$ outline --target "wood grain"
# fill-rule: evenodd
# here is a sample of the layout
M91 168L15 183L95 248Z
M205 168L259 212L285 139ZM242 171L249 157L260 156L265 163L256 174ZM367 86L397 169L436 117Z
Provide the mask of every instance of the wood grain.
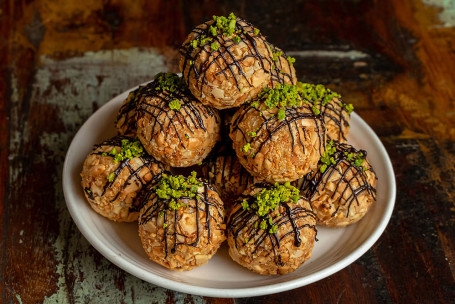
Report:
M1 217L0 288L2 303L280 303L284 301L291 303L451 303L455 297L455 215L455 44L455 28L440 16L453 15L455 8L427 5L438 2L429 0L323 1L221 1L217 3L198 1L160 1L90 0L83 3L67 0L57 2L48 0L22 1L5 0L0 3L0 30L2 34L0 64L4 81L0 85L0 134L0 213ZM104 258L85 240L73 223L64 203L61 185L61 172L66 150L73 136L88 117L110 98L132 86L148 80L159 71L177 71L177 48L191 28L214 15L228 14L232 10L258 26L268 39L296 57L297 76L303 81L323 83L340 92L381 138L393 161L398 190L395 210L384 234L364 256L340 272L313 284L280 294L244 299L218 299L181 294L148 284L119 269Z

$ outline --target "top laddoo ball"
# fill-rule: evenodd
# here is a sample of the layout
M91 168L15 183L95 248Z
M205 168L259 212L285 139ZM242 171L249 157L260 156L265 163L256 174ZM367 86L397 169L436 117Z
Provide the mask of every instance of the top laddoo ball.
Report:
M258 29L251 24L231 13L227 18L215 16L210 20L194 28L180 48L180 70L186 83L191 91L202 103L220 109L236 107L255 97L269 82L272 62L271 53L267 42Z
M155 80L147 84L141 92L142 100L137 109L137 135L148 152L157 159L173 167L187 167L201 162L209 153L220 137L220 127L221 121L217 110L203 104L198 101L185 86L183 80L177 75L173 73L160 73L155 76Z
M252 103L243 105L234 116L231 123L230 136L233 142L233 147L242 165L255 177L272 183L292 181L302 177L316 168L317 163L325 149L326 138L325 129L321 116L314 113L311 105L303 100L298 93L295 85L277 84L275 89L265 88Z

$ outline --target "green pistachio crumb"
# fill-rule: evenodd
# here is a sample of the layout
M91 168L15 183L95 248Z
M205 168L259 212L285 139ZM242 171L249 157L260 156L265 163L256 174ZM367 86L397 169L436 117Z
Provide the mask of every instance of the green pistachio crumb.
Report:
M196 178L196 172L192 171L190 176L186 178L181 175L175 176L163 174L160 180L157 185L153 188L157 196L161 199L167 200L166 202L167 204L166 209L171 210L176 210L185 205L181 199L184 198L195 198L198 188L198 187L202 185Z
M286 115L285 116L285 111L282 107L281 109L279 109L277 116L278 120L282 120L284 119Z
M345 104L345 108L349 115L350 114L351 114L354 108L355 107L351 104Z
M115 176L116 176L114 172L110 173L107 177L107 178L109 182L113 182L115 178Z
M278 226L276 225L272 225L269 230L268 232L271 234L273 234L277 232L278 228Z
M126 139L122 139L121 143L122 145L120 151L119 151L114 147L109 153L113 158L114 156L114 162L116 163L127 159L131 159L135 157L140 157L143 153L143 149L142 145L138 139L132 140Z
M220 46L217 42L213 42L210 46L213 51L214 51L218 50Z
M311 103L320 103L324 106L333 101L342 97L339 94L327 88L323 85L319 84L318 85L312 84L307 83L297 82L297 86L300 96L305 100Z
M235 43L239 43L241 40L242 39L238 36L236 36L232 38L233 42Z
M197 40L192 40L191 43L192 48L195 48L193 49L197 48L198 42Z
M251 131L247 132L248 136L252 137L252 138L256 137L257 133L254 131Z
M177 90L185 88L185 85L183 79L176 74L174 73L164 73L162 72L155 75L154 80L158 83L154 90L161 91L165 91L170 93L174 93Z
M280 203L296 203L300 197L299 190L291 185L288 181L287 183L281 185L277 183L269 189L263 189L251 197L243 199L241 203L242 209L254 212L259 218L254 224L254 228L264 230L270 233L276 233L278 228L273 222L272 213L277 210ZM275 216L278 217L279 213Z
M326 163L325 165L324 163L322 166L321 164L320 171L322 173L324 173L326 171L327 167Z
M256 28L257 29L254 29L253 33L254 31L254 35L258 35L260 31L260 30Z
M218 29L225 37L231 36L234 33L236 25L236 21L237 17L232 13L231 12L227 18L223 16L213 16L213 20L215 21L212 27L216 28L216 32L214 32L211 28L210 31L213 36L214 36L218 33Z
M167 223L163 223L163 228L165 228L169 225Z
M292 65L295 63L296 59L290 56L289 56L286 58L289 64Z
M250 143L246 143L243 147L242 149L244 152L248 152L251 148L251 147Z
M217 28L213 26L210 26L209 31L210 32L212 36L216 36L217 34Z
M173 110L179 110L181 107L181 105L178 99L175 99L170 102L169 103L169 108Z

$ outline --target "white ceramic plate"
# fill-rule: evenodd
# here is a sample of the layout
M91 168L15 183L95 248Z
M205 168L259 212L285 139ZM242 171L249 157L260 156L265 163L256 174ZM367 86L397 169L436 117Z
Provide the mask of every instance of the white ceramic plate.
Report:
M394 173L390 160L384 147L372 129L354 112L351 116L351 130L348 140L354 147L368 150L368 157L378 177L377 190L377 201L366 216L358 223L342 229L334 229L318 227L318 241L315 245L312 256L306 263L295 272L281 276L262 276L249 271L231 260L225 242L214 257L205 265L188 272L173 272L149 260L141 245L136 223L116 223L108 220L94 212L86 201L80 185L80 174L85 157L91 150L93 145L115 135L114 123L117 112L123 100L127 97L130 90L119 95L110 101L93 114L80 129L74 138L67 152L63 170L63 187L66 203L73 219L81 232L94 247L109 260L126 271L148 282L170 289L186 293L216 297L246 297L277 293L306 285L322 279L346 267L365 253L377 240L384 230L391 216L395 200L396 189Z

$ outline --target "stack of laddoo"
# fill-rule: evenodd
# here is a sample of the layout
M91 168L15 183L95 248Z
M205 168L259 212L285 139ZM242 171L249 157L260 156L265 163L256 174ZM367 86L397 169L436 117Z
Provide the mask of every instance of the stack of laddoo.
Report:
M353 106L344 102L339 95L324 86L297 82L294 66L295 59L286 55L284 51L270 43L257 27L231 13L228 17L217 16L193 29L179 49L181 76L174 73L158 73L151 82L129 93L119 110L115 125L119 135L95 146L84 162L81 183L86 198L96 212L112 221L138 221L139 236L145 251L151 260L171 270L189 270L207 263L227 238L231 259L250 270L263 275L283 274L294 271L310 258L316 240L317 226L340 227L356 222L364 216L375 200L376 175L366 158L366 151L356 149L347 142Z

